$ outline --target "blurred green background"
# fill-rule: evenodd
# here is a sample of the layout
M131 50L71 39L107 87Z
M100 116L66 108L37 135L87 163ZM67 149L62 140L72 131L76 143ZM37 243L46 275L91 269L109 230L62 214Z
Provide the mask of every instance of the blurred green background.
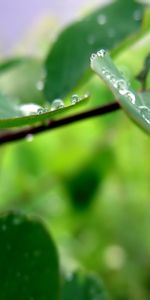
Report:
M26 140L0 147L0 211L11 210L22 211L32 215L37 215L45 219L50 231L58 248L62 267L69 271L80 269L97 272L103 280L111 299L124 300L150 300L150 182L150 140L148 136L134 125L121 110L109 115L81 122L37 136L31 140ZM124 71L135 87L139 86L134 77L141 70L145 56L149 53L150 34L146 34L141 40L115 57L115 61L119 68ZM91 98L87 104L79 109L82 110L113 100L113 96L95 75L83 87L75 91L80 94L90 90ZM12 71L1 76L0 85L2 90L8 87L14 95L20 86L16 80L22 67L18 66ZM31 84L30 78L34 79L33 73L28 73L27 67L21 93L28 102L28 97L33 94L42 103L42 93L33 85L33 92L31 87L29 96L27 93ZM40 55L40 64L44 58L47 50L47 46L45 41L45 48L42 44ZM35 73L35 81L37 81L39 69L36 64Z

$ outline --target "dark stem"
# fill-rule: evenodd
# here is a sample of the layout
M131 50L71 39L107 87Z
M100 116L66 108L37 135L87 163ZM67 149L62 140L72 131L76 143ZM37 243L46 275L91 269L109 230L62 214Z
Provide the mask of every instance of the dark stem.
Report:
M20 140L30 135L35 135L39 133L43 132L57 128L79 121L89 118L90 118L103 115L120 109L120 106L118 102L112 102L112 103L101 106L88 111L82 112L78 114L73 115L62 118L63 119L49 121L47 124L43 124L39 126L35 127L30 127L16 131L7 131L4 133L0 135L0 145Z

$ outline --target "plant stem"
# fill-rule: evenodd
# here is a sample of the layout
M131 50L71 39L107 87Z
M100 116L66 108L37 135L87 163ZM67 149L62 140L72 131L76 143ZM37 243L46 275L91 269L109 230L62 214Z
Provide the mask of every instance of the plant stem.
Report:
M69 116L56 120L52 120L47 123L48 124L43 124L36 127L30 127L21 129L16 131L12 130L11 131L7 131L0 135L0 145L20 140L30 135L36 135L36 134L50 130L64 126L75 122L84 120L90 118L100 116L120 109L120 106L118 102L112 102L112 103L102 106L83 112L73 115Z

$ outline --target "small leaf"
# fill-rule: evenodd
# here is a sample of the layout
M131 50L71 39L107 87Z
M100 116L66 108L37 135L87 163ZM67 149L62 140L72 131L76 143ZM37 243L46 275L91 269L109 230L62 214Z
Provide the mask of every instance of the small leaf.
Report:
M51 49L46 61L46 71L47 75L45 83L45 93L47 98L50 102L59 97L64 97L74 89L80 82L90 71L89 64L89 58L91 53L97 51L100 47L104 47L107 49L117 49L124 40L130 36L133 36L140 28L143 15L144 6L132 0L122 1L118 0L104 7L97 9L86 17L79 21L74 23L68 27L61 33Z
M136 77L136 79L140 81L142 85L142 90L145 90L146 88L146 83L148 75L150 68L150 55L149 53L145 59L144 63L144 67L143 68L140 72Z
M22 300L50 300L57 300L59 293L59 280L58 259L56 250L50 236L42 224L36 221L30 220L22 216L14 215L0 217L0 299L5 300L21 299Z
M15 57L17 58L13 58L6 60L5 60L1 62L0 63L0 73L3 72L10 70L10 69L15 67L23 63L24 64L26 62L30 62L31 60L30 58L26 57Z
M93 274L89 274L85 276L76 273L74 274L70 274L65 280L63 285L62 294L61 300L77 300L75 299L82 300L106 300L108 299L105 292L103 285L99 279L94 275Z
M81 105L86 102L86 101L89 97L88 93L82 97L80 97L78 102L74 105L72 104L65 107L54 110L54 107L52 111L52 106L50 107L42 107L35 103L29 103L21 105L22 104L18 104L17 100L9 97L2 94L0 94L0 128L4 128L17 127L35 124L37 124L44 121L48 121L53 120L66 113L71 112L73 111Z
M143 129L150 134L150 92L144 93L136 93L132 88L129 83L120 72L113 63L113 62L109 55L106 51L102 49L95 54L91 55L91 68L104 80L115 96L123 108L132 120Z
M19 98L20 102L24 103L30 101L30 99L35 99L33 100L42 105L45 101L42 90L43 76L44 76L43 67L42 63L40 59L34 58L28 57L30 58L18 59L20 58L15 58L8 61L4 61L0 66L0 91L9 96L11 96Z

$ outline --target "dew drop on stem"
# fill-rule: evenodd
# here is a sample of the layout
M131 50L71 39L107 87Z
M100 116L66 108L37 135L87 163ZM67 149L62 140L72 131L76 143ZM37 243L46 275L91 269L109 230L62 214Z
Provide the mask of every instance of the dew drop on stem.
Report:
M33 140L33 135L31 134L27 134L25 139L26 139L27 142L32 142Z

